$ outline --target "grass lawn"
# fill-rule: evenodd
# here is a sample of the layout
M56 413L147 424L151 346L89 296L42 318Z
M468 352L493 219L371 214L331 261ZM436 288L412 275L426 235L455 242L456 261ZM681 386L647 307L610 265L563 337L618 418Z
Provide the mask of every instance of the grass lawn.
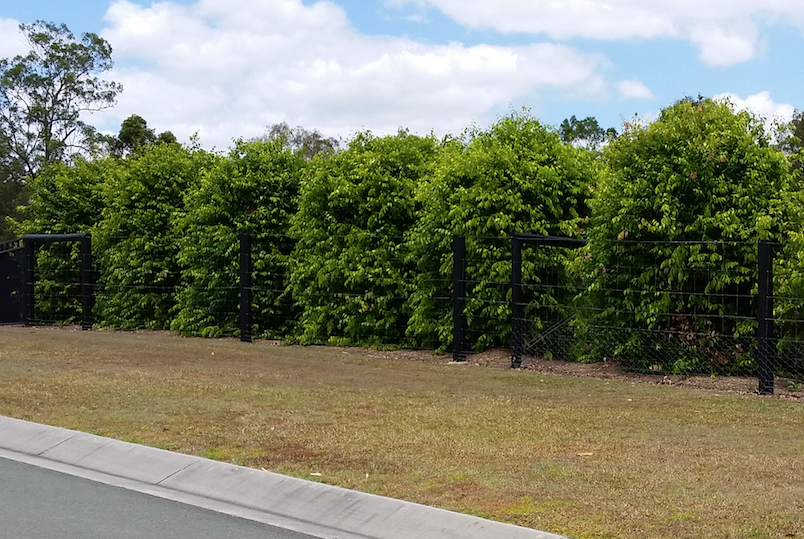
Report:
M576 538L767 538L804 536L804 404L782 399L618 381L604 381L524 371L499 370L442 363L370 357L365 351L315 347L289 347L224 340L187 339L164 333L82 332L68 329L0 327L0 414L250 466L527 526Z

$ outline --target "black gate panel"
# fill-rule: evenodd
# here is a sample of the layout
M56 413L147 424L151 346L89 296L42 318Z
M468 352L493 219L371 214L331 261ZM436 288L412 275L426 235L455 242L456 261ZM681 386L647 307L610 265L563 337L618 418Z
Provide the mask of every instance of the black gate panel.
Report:
M0 324L19 324L23 322L22 306L23 284L22 269L23 252L21 239L0 243Z

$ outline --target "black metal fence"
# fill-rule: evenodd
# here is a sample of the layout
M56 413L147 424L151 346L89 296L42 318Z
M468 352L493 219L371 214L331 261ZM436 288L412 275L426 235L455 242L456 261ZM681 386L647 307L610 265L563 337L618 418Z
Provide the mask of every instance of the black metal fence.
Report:
M784 245L768 242L619 242L595 246L584 240L517 234L512 239L511 367L521 366L524 356L585 361L617 360L628 370L658 374L706 374L757 376L759 393L773 393L775 375L801 380L804 375L804 337L800 301L790 286L790 268L774 280L774 252L784 251ZM567 256L565 266L541 268L529 280L521 278L528 251L551 249L580 250L576 256ZM596 249L613 250L604 268L595 257Z
M451 333L442 332L440 346L451 351L454 361L464 361L471 352L488 343L511 346L511 367L520 367L525 356L583 361L620 360L627 369L656 374L679 373L733 374L757 376L759 393L772 393L775 375L804 381L804 319L804 301L789 287L789 265L774 279L774 253L784 251L784 246L763 241L756 244L733 242L620 242L610 245L593 245L585 240L515 233L511 238L474 238L474 255L467 254L467 237L455 236L452 242L452 283L440 282L431 299L436 306L433 316L451 322ZM93 327L97 299L111 293L93 264L91 237L85 233L54 235L32 235L0 245L0 323L81 323L83 330ZM227 288L226 299L212 308L209 324L226 325L221 320L230 320L241 340L250 342L255 335L283 334L296 320L282 320L272 329L254 315L265 292L277 292L275 282L267 284L252 262L252 251L266 247L253 245L250 234L239 235L238 271L215 285ZM492 242L499 255L503 243L511 250L496 265L510 268L510 279L482 280L477 270L484 262L476 246L479 241ZM37 254L44 249L56 249L64 264L37 268ZM140 277L133 286L165 294L176 294L176 287L155 287L152 282L160 276ZM594 248L616 250L606 267L597 267ZM544 256L550 250L563 252L562 256Z
M31 325L37 321L44 322L37 314L37 294L65 304L76 302L80 305L82 329L90 329L93 324L93 315L94 299L91 237L87 234L36 234L13 240L0 245L0 281L2 285L0 314L4 323L20 323ZM36 261L38 248L47 245L78 243L80 247L78 267L70 268L69 277L62 275L63 289L58 293L37 290L38 273ZM74 306L70 305L62 309L51 307L51 311L73 311L70 315L74 316ZM53 323L61 320L47 320Z
M22 303L23 285L22 257L23 247L21 239L14 240L0 243L0 324L19 324L23 318L23 307Z

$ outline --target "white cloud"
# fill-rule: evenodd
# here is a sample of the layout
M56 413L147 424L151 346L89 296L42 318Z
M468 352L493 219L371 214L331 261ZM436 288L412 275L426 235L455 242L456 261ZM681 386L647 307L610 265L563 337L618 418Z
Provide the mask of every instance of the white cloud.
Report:
M653 99L653 94L649 88L641 82L637 80L623 80L618 85L618 90L623 98L634 99Z
M755 56L759 45L756 30L750 25L737 24L731 27L701 25L692 29L690 38L700 49L700 57L703 62L712 66L729 66L749 60Z
M300 0L201 0L191 6L162 2L146 8L121 0L111 5L102 36L114 44L117 69L110 76L125 86L117 107L102 114L110 129L132 113L141 115L157 130L169 129L182 139L197 129L204 144L226 148L234 137L260 136L267 125L281 121L318 129L329 135L347 135L362 127L390 134L402 125L416 132L456 132L474 121L479 121L494 108L546 87L586 95L603 95L606 86L599 72L607 63L604 57L580 53L568 47L546 43L515 47L447 45L427 45L403 38L369 37L356 32L340 7L326 1L304 6Z
M6 19L0 18L0 35L3 39L0 39L0 58L10 58L19 55L27 54L29 47L24 36L19 30L19 22L12 19Z
M515 32L531 34L545 34L555 39L579 37L591 39L620 39L674 38L688 40L699 47L702 61L710 65L731 65L752 58L760 47L757 25L776 22L804 27L804 2L797 0L663 0L647 2L643 0L558 0L552 1L530 0L387 0L386 4L398 7L410 4L420 7L425 4L436 8L459 23L470 28L489 28L504 32Z
M791 104L777 103L771 98L769 91L763 91L749 96L743 99L732 93L727 93L716 95L713 99L720 100L728 99L734 106L736 110L748 110L763 117L768 118L780 117L782 118L791 119L794 112L794 108Z
M763 91L756 94L751 95L743 99L735 94L731 93L726 93L713 96L717 100L728 100L737 111L746 110L765 120L766 129L771 131L774 121L788 122L792 119L795 109L792 105L784 103L776 103L771 97L769 91Z

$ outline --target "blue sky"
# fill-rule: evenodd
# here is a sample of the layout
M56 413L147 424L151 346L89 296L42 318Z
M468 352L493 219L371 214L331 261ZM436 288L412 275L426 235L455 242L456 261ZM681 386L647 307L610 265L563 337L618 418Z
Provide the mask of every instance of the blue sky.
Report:
M172 130L182 141L197 132L204 147L227 148L235 138L259 136L268 125L282 121L346 138L364 128L383 135L405 127L416 133L457 133L472 123L485 126L510 110L526 107L545 124L556 125L571 115L596 117L603 127L618 127L635 115L650 120L662 108L685 96L729 96L738 108L747 107L764 116L785 118L804 106L800 97L804 73L798 64L804 56L804 3L799 0L655 0L494 0L180 0L161 2L116 0L3 0L0 4L0 57L25 52L16 25L40 19L65 24L75 33L96 32L114 46L115 70L107 75L125 86L116 107L86 119L101 129L114 132L129 114L141 114L156 130Z

